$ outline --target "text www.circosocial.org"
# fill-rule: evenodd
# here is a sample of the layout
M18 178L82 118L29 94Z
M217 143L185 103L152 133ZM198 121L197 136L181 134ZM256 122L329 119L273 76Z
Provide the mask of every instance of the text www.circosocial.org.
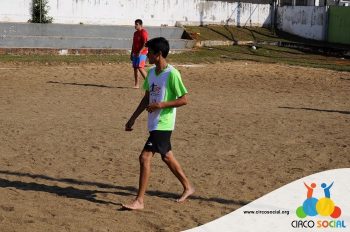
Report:
M259 214L263 215L267 215L280 214L289 215L289 211L287 210L257 210L253 211L243 211L244 214L252 214L259 215Z

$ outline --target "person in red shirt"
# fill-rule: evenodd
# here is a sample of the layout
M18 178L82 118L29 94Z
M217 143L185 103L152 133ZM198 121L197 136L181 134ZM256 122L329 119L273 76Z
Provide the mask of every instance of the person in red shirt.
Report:
M133 37L133 41L131 54L130 59L131 59L134 70L134 74L135 82L134 88L139 88L139 83L138 72L140 72L143 78L144 79L145 79L147 74L144 68L146 62L148 50L145 46L146 43L148 39L148 33L143 27L143 23L141 19L137 19L136 21L135 19L135 30Z

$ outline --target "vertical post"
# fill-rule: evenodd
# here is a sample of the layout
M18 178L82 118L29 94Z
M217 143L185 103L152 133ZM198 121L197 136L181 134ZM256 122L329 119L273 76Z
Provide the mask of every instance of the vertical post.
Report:
M280 2L279 0L275 0L273 1L274 5L274 32L275 34L278 24L278 9L280 6Z
M241 6L241 2L242 1L238 0L237 11L237 27L241 27L241 8L242 4Z
M271 6L270 4L271 16L271 25L270 27L273 34L275 34L276 30L277 18L277 13L278 7L277 0L271 0L270 2Z
M40 0L39 4L40 2L40 7L39 5L40 9L40 23L42 23L42 0Z
M271 19L270 17L270 27L272 32L274 32L274 10L275 12L274 5L274 1L272 0L270 2L270 13L271 11L270 15Z

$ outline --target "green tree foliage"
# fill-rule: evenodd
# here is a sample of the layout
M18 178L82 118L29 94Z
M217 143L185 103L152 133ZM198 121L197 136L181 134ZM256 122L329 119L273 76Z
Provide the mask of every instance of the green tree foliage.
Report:
M32 0L31 10L32 16L30 22L35 23L51 23L53 22L53 18L48 16L48 12L49 8L48 4L48 0Z

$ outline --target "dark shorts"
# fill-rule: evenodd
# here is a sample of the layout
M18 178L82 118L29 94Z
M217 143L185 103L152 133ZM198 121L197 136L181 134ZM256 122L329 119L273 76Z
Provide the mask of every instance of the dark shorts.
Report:
M144 147L144 150L150 151L156 153L160 153L163 158L171 149L171 144L170 140L172 132L173 131L162 131L154 130L156 131L151 131L150 134L149 138L148 138Z

